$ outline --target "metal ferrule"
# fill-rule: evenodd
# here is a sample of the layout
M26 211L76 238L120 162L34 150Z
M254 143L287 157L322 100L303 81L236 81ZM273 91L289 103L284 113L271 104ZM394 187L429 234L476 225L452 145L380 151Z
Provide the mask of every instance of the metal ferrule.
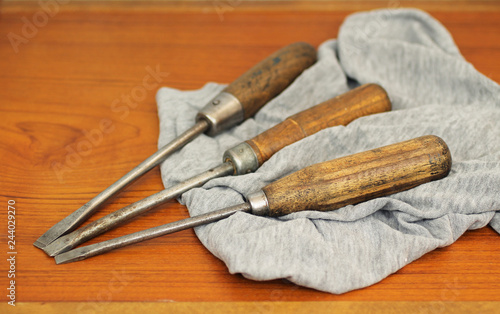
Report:
M267 216L269 212L269 206L267 197L263 191L262 190L251 194L247 197L247 202L250 204L251 208L251 213L255 215L263 216Z
M241 175L256 171L258 169L259 165L257 157L254 151L248 143L244 142L230 149L226 150L223 156L223 162L229 162L233 165L234 171L234 175Z
M244 120L244 115L243 106L237 98L231 94L226 92L221 92L214 98L203 108L199 112L196 117L196 121L205 120L210 124L209 128L206 132L207 134L212 136L217 134L224 130L237 124Z

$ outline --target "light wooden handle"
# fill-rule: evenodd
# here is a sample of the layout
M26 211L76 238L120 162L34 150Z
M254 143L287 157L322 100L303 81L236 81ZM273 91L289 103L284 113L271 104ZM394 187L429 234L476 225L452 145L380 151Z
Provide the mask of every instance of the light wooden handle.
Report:
M268 199L269 211L269 216L279 216L303 210L317 210L326 211L340 208L347 205L360 203L374 198L388 195L409 189L429 181L443 178L449 173L451 166L451 158L449 150L445 142L440 137L429 135L403 142L321 163L303 169L266 186L263 190Z
M281 123L249 140L245 142L250 145L254 151L258 160L259 166L269 159L275 153L285 147L317 132L323 129L339 125L346 125L356 119L363 116L392 110L391 109L391 103L384 89L378 85L374 84L366 84L292 116Z
M283 91L298 76L307 68L316 62L316 51L310 44L299 42L287 46L274 53L256 65L228 86L224 90L237 98L243 106L244 114L244 119L251 117L264 105L270 100Z

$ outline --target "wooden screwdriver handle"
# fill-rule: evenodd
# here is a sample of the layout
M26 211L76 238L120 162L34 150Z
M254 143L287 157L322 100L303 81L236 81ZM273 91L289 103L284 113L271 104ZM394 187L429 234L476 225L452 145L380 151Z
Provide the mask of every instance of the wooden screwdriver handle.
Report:
M229 93L236 97L242 105L244 113L244 119L251 117L264 105L270 100L280 93L298 76L307 68L316 62L316 50L310 44L299 42L287 46L274 53L256 65L225 88L224 91Z
M366 84L292 116L281 123L249 140L245 142L250 145L257 157L259 166L269 159L275 153L285 147L317 132L323 129L339 125L346 125L356 119L363 116L392 110L391 109L391 103L384 89L378 85L374 84Z
M283 178L266 186L263 190L267 198L270 216L279 216L303 210L320 210L324 211L336 209L347 205L359 203L374 198L388 195L409 189L423 183L442 178L449 173L451 166L451 158L449 150L445 142L437 136L428 135L407 141L313 165Z

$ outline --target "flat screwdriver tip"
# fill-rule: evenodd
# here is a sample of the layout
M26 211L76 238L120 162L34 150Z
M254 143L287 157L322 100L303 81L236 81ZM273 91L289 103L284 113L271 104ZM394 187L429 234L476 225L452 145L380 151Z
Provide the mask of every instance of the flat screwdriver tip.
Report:
M85 221L105 202L124 188L129 184L153 168L158 165L174 152L185 145L198 135L209 129L209 123L203 119L198 121L195 125L164 146L118 180L76 211L54 225L35 242L34 246L42 249L58 238L70 232L75 229Z
M87 257L87 249L85 248L78 248L80 249L75 249L55 256L55 260L56 264L62 264L74 262L86 259Z
M46 244L38 240L34 242L33 245L38 248L41 249L43 249L46 245Z
M57 239L53 242L46 246L42 248L41 248L44 252L50 256L55 256L57 255L68 251L74 247L71 242L71 238L69 236L71 235L66 235L62 237Z
M75 228L75 222L77 221L74 216L75 212L62 220L53 226L46 232L35 241L33 245L38 248L44 250L44 248L65 234L71 231ZM83 205L77 212L85 209L88 205Z

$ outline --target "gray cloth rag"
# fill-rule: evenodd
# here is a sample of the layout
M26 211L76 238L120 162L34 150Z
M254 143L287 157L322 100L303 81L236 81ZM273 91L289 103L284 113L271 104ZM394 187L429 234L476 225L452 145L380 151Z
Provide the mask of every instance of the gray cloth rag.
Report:
M299 285L338 294L374 284L430 251L452 244L466 231L489 225L500 233L500 125L500 86L481 74L463 58L449 33L441 24L424 12L410 9L368 11L351 15L344 21L337 39L324 42L318 49L318 62L299 76L286 90L260 110L255 117L216 137L202 135L169 158L161 166L162 180L167 188L221 163L223 151L260 133L294 114L365 83L378 83L386 89L392 101L393 111L357 119L347 126L332 127L282 149L254 173L211 180L202 187L187 192L178 200L187 205L191 217L243 202L245 196L278 179L309 165L425 135L434 134L444 139L452 152L453 166L448 177L399 193L329 212L307 211L276 218L260 217L245 213L237 213L226 219L194 229L197 236L206 248L225 263L232 274L239 273L255 281L285 278ZM225 87L221 84L209 83L199 90L186 92L164 87L157 94L160 122L159 148L193 125L196 111Z

